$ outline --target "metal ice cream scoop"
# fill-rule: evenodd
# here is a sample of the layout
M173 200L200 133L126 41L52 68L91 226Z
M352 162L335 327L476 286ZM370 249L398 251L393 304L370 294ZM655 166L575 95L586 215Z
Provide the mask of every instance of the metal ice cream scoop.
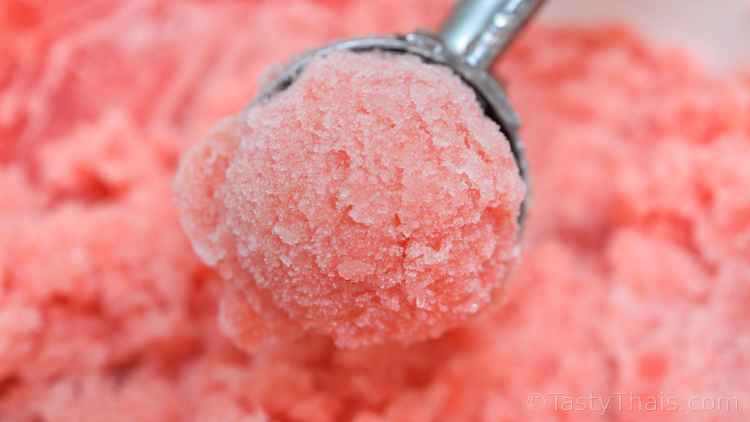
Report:
M528 172L521 140L518 135L520 124L503 88L487 71L499 55L505 50L543 2L543 0L460 0L444 24L440 34L435 35L418 31L403 35L369 37L346 40L303 54L279 73L277 77L263 89L250 105L255 105L266 101L274 95L290 86L311 61L334 52L344 51L353 52L366 52L379 51L401 54L411 54L419 57L426 62L449 67L468 85L474 90L486 115L498 124L509 142L521 176L528 183ZM519 221L523 227L528 200L528 193L519 215Z

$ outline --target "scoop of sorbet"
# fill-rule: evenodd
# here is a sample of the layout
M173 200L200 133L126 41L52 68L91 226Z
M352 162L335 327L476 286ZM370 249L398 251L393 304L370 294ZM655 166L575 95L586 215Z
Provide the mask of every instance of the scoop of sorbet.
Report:
M186 152L177 176L176 189L183 227L200 257L229 282L220 317L223 330L247 350L266 342L289 339L309 332L329 336L341 347L356 347L392 341L408 343L440 335L486 306L496 294L516 253L517 219L525 188L508 143L495 123L485 116L472 90L447 68L426 64L408 55L338 53L312 62L289 89L221 124L211 138Z

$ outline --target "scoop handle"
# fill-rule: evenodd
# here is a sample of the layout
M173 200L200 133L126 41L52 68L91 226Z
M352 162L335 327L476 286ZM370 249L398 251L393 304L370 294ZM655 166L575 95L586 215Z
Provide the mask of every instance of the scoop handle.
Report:
M489 68L497 57L505 51L515 37L545 0L459 0L451 14L442 27L440 37L447 48L457 55L462 57L466 63L472 66L484 69Z

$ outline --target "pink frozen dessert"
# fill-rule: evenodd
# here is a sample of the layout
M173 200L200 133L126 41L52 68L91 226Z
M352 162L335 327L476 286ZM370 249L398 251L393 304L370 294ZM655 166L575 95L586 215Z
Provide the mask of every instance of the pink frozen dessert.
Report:
M522 134L532 172L533 210L524 224L523 257L503 288L503 302L434 340L356 349L335 348L328 336L307 336L248 354L236 348L218 328L216 317L227 283L199 260L179 224L171 193L178 157L223 116L238 112L258 90L256 79L268 65L336 39L438 27L454 0L169 1L165 0L6 0L0 4L0 314L0 422L748 422L750 403L750 70L742 61L719 71L677 45L671 46L619 24L551 24L537 19L491 71L496 78L507 80L511 98L524 122ZM270 280L285 287L261 288L238 265L232 234L210 243L205 234L229 221L227 207L209 207L227 196L226 166L259 162L238 154L240 132L269 132L266 107L251 111L251 124L232 122L210 142L196 149L182 168L183 211L206 252L227 251L215 266L232 272L244 295L226 295L224 325L247 338L276 326L289 336L306 325L278 298L298 276ZM653 15L657 2L632 0L626 3ZM289 90L267 106L292 108ZM456 185L441 172L431 188ZM402 301L399 327L415 306ZM264 313L256 319L245 316L251 303ZM308 160L295 167L300 173L323 161ZM454 202L445 201L432 211L448 212ZM318 202L316 218L323 219L326 202ZM351 117L343 101L335 116ZM305 119L304 130L317 130L314 119ZM248 205L247 219L265 208ZM278 257L292 248L278 240ZM434 71L422 68L419 73L426 81ZM420 170L435 162L421 157ZM401 112L400 125L414 119ZM352 130L346 141L364 137ZM199 157L216 157L213 167ZM385 99L390 87L377 88ZM430 95L450 87L440 84Z
M495 298L517 253L518 217L526 189L508 143L497 125L484 115L474 92L446 67L427 64L409 55L336 53L312 62L290 88L222 123L209 139L186 152L175 183L182 224L198 255L229 283L221 308L222 329L246 350L264 343L314 333L331 337L339 347L359 347L391 341L409 343L437 336L479 312Z

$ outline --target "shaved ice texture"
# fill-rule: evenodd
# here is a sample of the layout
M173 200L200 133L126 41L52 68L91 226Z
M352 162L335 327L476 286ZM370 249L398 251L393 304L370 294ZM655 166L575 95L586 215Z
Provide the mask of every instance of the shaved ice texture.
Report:
M446 67L426 64L413 55L337 53L314 60L288 89L224 122L211 138L188 151L177 174L176 189L183 226L203 261L217 270L231 285L222 312L223 327L245 348L307 331L332 337L338 346L359 347L395 340L406 344L437 336L486 307L500 286L517 251L518 214L525 189L508 142L496 124L484 115L474 92Z
M239 113L256 92L264 70L298 53L345 37L437 27L453 0L170 1L9 1L0 6L0 415L1 422L291 422L499 422L746 422L750 403L750 73L745 68L715 75L682 51L655 46L621 25L581 28L532 25L492 72L509 82L509 93L524 122L522 133L533 173L531 211L524 235L524 256L506 284L505 303L437 338L407 345L391 344L352 350L334 346L329 336L311 335L248 354L238 349L219 328L220 323L251 339L258 324L244 324L248 301L224 290L234 287L198 258L181 227L171 191L179 157L223 117ZM606 410L596 400L612 399ZM209 214L199 224L213 225Z

